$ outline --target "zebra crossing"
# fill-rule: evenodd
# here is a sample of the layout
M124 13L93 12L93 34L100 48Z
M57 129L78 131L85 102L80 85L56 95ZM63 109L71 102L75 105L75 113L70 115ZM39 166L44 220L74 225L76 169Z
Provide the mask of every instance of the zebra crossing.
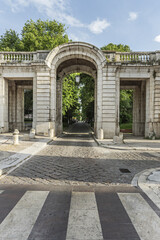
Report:
M120 192L98 191L93 192L83 191L64 191L60 190L46 191L35 191L17 190L0 190L0 240L83 240L151 240L149 239L160 240L160 218L157 211L147 201L140 192Z

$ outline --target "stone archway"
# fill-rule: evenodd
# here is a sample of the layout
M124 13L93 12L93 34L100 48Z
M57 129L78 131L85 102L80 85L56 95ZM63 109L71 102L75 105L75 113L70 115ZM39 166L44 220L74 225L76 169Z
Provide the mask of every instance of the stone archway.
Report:
M103 76L103 69L105 65L106 61L105 57L99 49L92 45L85 43L75 42L62 45L52 50L49 54L46 60L47 65L51 68L51 82L50 113L50 118L52 127L56 129L56 134L59 134L62 130L62 117L61 113L62 107L62 80L65 75L70 73L77 72L83 72L89 74L93 76L95 80L95 133L98 138L100 138L100 130L102 127L102 98Z

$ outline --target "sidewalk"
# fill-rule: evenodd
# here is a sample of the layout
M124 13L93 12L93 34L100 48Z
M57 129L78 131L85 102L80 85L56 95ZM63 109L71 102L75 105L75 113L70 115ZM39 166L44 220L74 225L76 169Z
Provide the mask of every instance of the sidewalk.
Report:
M41 150L51 141L53 141L48 137L40 136L36 136L36 138L28 141L24 141L23 139L23 135L24 134L20 133L19 138L19 145L13 145L13 137L12 133L3 133L5 134L0 134L0 176L11 171L16 167L20 165L23 162L27 160L31 157L36 154Z
M153 201L156 206L160 209L160 168L155 168L157 169L149 169L142 172L136 175L132 181L132 185L136 187L140 187L145 194Z
M124 143L120 144L115 143L114 144L113 139L105 139L101 140L97 139L93 136L95 140L99 146L111 149L124 150L131 150L148 151L153 151L158 152L160 153L160 140L153 140L145 139L142 137L135 137L131 134L125 134L124 137ZM160 154L158 155L160 156Z

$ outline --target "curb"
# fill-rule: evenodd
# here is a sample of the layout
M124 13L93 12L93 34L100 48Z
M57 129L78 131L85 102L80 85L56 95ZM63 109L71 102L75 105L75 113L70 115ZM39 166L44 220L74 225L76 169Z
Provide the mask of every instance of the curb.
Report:
M128 147L124 142L124 148L122 145L122 147L120 146L106 145L102 143L101 143L98 141L93 133L91 133L91 135L94 140L97 144L99 146L105 148L117 150L125 150L125 151L129 150L133 150L146 151L160 151L160 148L153 148L155 149L147 147L141 147L143 148L139 147ZM125 147L126 145L126 149Z
M154 172L159 171L160 171L160 168L155 168L151 169L148 169L141 172L135 175L133 179L132 180L131 185L137 187L138 187L153 201L156 206L160 209L160 183L158 182L153 181L149 180L149 176L153 174Z
M25 162L29 160L29 159L35 155L40 151L48 145L46 144L48 144L54 140L55 139L45 139L42 141L36 142L31 146L15 154L10 156L10 157L3 159L0 163L0 178L1 178L9 174L10 173Z

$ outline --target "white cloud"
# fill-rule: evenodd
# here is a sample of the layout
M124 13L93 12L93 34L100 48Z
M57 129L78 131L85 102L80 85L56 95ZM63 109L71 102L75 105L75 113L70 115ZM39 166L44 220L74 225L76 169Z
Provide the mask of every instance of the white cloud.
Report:
M134 12L130 12L129 15L129 16L128 20L131 21L135 21L138 17L138 13Z
M159 42L160 44L160 35L157 35L154 39L154 41Z
M71 12L70 0L20 0L4 0L10 7L12 12L17 12L22 10L23 9L32 5L41 13L46 15L50 18L66 24L73 27L88 28L92 33L99 34L103 32L110 24L111 23L108 23L106 19L100 20L98 17L97 20L92 22L88 25L83 23L72 15Z
M97 34L99 34L103 32L106 28L110 26L110 25L109 21L108 23L106 19L100 20L98 17L97 20L92 22L88 27L91 32Z
M83 32L84 31L76 31L76 33L74 32L75 33L70 33L69 36L70 39L74 41L88 42L90 39L89 35L88 34Z

